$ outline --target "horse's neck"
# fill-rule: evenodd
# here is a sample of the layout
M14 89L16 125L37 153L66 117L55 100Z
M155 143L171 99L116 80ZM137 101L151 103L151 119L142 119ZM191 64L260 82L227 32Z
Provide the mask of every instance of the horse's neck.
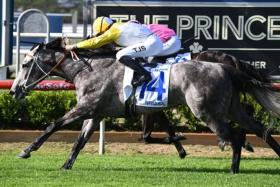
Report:
M75 77L78 73L78 72L82 71L85 65L83 65L85 64L78 61L76 62L69 58L68 58L61 64L60 69L61 67L61 71L60 71L58 76L59 76L66 79L70 81L73 81Z
M122 95L122 86L124 70L124 66L113 59L107 58L109 59L97 59L92 61L91 63L93 71L89 72L84 71L79 73L75 78L73 82L74 82L76 88L77 98L81 98L89 94L96 99L104 99L107 101L112 100L119 101L119 98L122 98L121 93Z
M110 57L96 57L98 58L93 58L89 59L85 58L84 60L74 61L70 58L66 59L64 63L63 63L61 67L63 75L59 75L62 77L71 81L73 81L81 75L83 74L90 73L90 71L97 76L102 76L102 74L109 74L113 73L115 69L119 69L120 64L114 61L116 61L114 58ZM90 65L92 70L91 71L88 65L83 61L86 61Z

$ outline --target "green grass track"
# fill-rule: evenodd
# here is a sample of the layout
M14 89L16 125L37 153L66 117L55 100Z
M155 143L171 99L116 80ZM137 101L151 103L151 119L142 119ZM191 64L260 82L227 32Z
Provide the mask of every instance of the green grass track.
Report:
M66 171L59 169L64 162L68 154L68 151L55 153L55 149L54 152L48 154L40 152L34 153L31 158L25 160L16 158L17 151L2 151L0 154L0 186L47 186L51 187L56 186L126 186L134 187L143 186L168 186L172 187L185 186L239 186L237 187L246 186L270 186L280 186L280 160L275 158L246 158L242 160L241 167L241 173L235 175L229 174L230 158L221 158L195 157L189 156L183 160L179 159L176 155L145 155L141 154L125 155L118 155L110 154L103 156L82 152L79 156L72 170Z

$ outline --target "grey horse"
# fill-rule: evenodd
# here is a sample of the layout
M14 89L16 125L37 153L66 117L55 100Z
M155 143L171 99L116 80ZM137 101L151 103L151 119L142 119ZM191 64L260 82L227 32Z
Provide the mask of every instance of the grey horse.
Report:
M75 84L77 97L77 104L73 109L57 120L49 125L43 133L29 146L18 155L23 158L27 158L31 156L31 152L38 150L50 135L67 125L79 122L85 121L83 128L79 137L63 167L63 168L68 169L72 168L74 162L79 152L84 146L93 133L94 129L104 117L126 117L125 104L123 100L122 83L124 71L124 66L119 63L111 56L94 57L89 61L90 67L83 61L74 62L63 50L56 49L43 44L33 49L27 56L22 64L22 67L10 91L13 96L17 99L23 98L35 85L48 76L55 75L70 80ZM180 105L188 106L195 116L205 122L208 127L220 137L225 140L231 142L233 153L231 169L231 173L238 173L240 164L241 152L240 136L236 130L229 125L229 119L239 124L239 127L251 131L261 138L280 156L280 147L267 130L260 122L256 121L246 114L241 106L240 101L239 94L241 90L246 91L254 96L260 104L270 111L279 116L280 106L278 103L278 94L271 89L271 85L260 82L230 66L200 61L190 61L183 63L179 63L172 66L171 70L168 106L173 107ZM141 114L158 112L164 108L151 108L136 106L136 113ZM94 73L90 70L94 68Z
M245 61L237 59L236 57L226 53L219 51L211 51L203 51L199 53L193 54L191 58L194 60L206 61L216 63L221 63L230 65L234 67L239 70L243 71L251 76L256 79L263 82L268 82L265 74L263 74ZM139 140L144 140L145 143L162 143L164 144L169 143L169 137L165 138L154 138L151 136L154 128L154 124L157 123L169 134L170 131L174 131L173 127L166 116L163 111L160 111L155 114L143 114L143 121L142 126L143 134ZM244 143L240 142L247 151L254 152L254 150L250 143L245 141L246 139L246 131L241 129L240 130L240 138L243 137ZM247 103L246 98L243 103L243 107L250 116L253 116L254 109L252 105ZM226 144L226 142L220 138L218 141L219 148L223 151ZM175 136L174 138L181 139L185 138L181 136ZM157 61L162 62L165 60L161 57Z

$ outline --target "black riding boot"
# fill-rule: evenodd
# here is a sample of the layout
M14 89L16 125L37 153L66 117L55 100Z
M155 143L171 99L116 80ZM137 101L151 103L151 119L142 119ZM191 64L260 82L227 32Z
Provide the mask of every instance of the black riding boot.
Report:
M132 82L133 87L134 86L138 86L145 82L149 82L152 78L149 72L142 67L143 66L136 61L138 60L135 60L132 58L128 56L124 56L119 59L119 62L127 66L137 72L140 76L138 80Z

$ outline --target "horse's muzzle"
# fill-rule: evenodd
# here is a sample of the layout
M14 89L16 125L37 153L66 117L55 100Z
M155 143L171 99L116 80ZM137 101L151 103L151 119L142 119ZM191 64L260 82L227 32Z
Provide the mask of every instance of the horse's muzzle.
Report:
M10 89L9 94L13 96L15 93L15 92L11 90Z
M22 86L16 86L15 88L11 88L9 94L13 96L13 98L18 99L16 100L22 99L26 96L26 92Z

